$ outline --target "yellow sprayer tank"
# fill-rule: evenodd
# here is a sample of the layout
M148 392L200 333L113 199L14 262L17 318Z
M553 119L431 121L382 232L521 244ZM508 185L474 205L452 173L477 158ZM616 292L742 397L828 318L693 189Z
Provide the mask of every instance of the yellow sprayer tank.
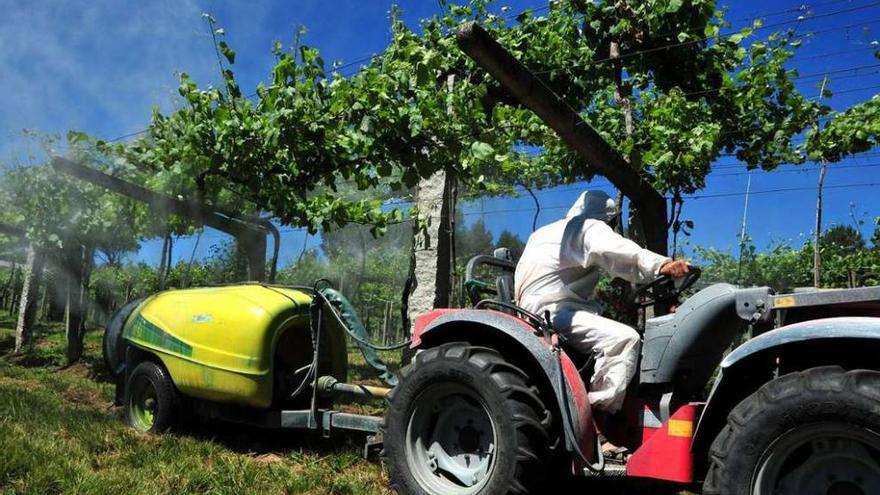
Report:
M127 342L157 356L168 370L177 388L186 395L212 401L233 403L263 408L269 407L273 400L273 376L282 366L286 370L307 364L312 360L310 320L311 294L305 291L254 284L164 291L148 298L139 305L125 323L123 337ZM325 318L321 344L322 374L332 375L343 382L346 378L346 345L343 332L333 318Z

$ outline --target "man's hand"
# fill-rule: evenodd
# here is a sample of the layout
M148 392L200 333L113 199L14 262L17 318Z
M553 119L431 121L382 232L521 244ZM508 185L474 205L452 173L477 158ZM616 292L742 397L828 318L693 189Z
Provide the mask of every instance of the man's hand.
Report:
M674 278L680 278L689 272L689 266L687 262L683 260L676 260L674 261L669 261L662 265L659 271L659 274L664 275L668 275Z

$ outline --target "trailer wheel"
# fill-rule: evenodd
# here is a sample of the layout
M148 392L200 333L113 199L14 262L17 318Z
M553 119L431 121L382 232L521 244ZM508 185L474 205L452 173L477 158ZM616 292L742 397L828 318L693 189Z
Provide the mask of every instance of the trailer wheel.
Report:
M766 384L739 404L729 415L727 424L713 443L710 454L711 466L704 484L704 495L772 495L777 494L868 495L880 493L880 394L880 372L861 370L847 372L838 367L821 367L782 376Z
M399 494L438 495L488 495L529 493L544 476L549 455L551 414L544 404L537 389L522 370L508 363L494 350L462 343L451 343L423 351L402 371L400 384L391 392L384 427L384 455L393 487Z
M134 428L142 432L156 433L165 431L173 424L176 417L179 401L178 394L169 374L165 368L151 361L144 361L135 367L129 378L126 388L125 409L127 422Z

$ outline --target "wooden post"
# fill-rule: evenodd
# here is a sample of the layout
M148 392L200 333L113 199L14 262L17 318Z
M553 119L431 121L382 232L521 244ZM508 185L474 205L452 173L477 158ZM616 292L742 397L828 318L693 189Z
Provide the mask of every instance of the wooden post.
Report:
M66 281L67 275L63 262L58 261L59 257L56 250L51 259L53 266L51 282L51 287L49 287L49 302L48 306L47 320L53 322L59 322L63 321L65 317L66 297Z
M450 306L450 302L454 301L454 290L458 286L457 267L455 244L455 221L458 191L457 186L458 185L457 178L452 174L447 174L444 192L444 198L446 210L445 217L445 232L441 232L441 236L448 245L448 254L446 254L449 260L449 286L446 306ZM454 96L455 74L449 74L447 77L447 114L451 121L454 117Z
M161 291L165 290L167 276L166 272L167 260L170 256L170 247L169 242L171 233L167 232L163 237L163 244L159 263L157 268L158 274L158 290Z
M9 309L10 313L14 313L19 306L20 298L22 287L22 282L23 268L20 268L17 272L13 273L13 282Z
M27 260L23 270L23 284L16 329L14 353L22 353L29 349L33 342L33 329L38 306L37 301L44 260L44 253L33 244L29 244L27 251Z
M18 268L17 263L12 259L11 264L9 278L3 290L2 299L0 299L0 307L4 308L4 309L8 307L8 302L12 299L12 295L14 287L14 280L15 280Z
M382 345L388 345L389 328L391 325L392 307L392 303L386 302L383 321L382 336Z
M79 360L83 351L82 331L83 327L83 309L82 305L83 287L83 273L84 251L81 245L70 242L64 248L64 268L67 272L66 283L67 293L65 319L65 331L67 346L66 358L69 365Z
M86 326L91 308L90 300L90 287L91 275L94 267L95 247L91 245L86 245L83 250L83 258L81 266L82 273L81 284L80 303L82 318L80 331L83 336L86 330Z
M667 232L667 201L639 171L635 169L562 99L499 44L484 30L475 23L468 23L461 27L457 34L458 44L464 52L491 75L523 106L531 110L559 135L560 139L581 156L590 167L582 172L587 176L597 173L604 176L630 199L631 206L639 211L648 248L663 255L668 251Z
M272 233L277 245L277 229L265 219L240 215L234 212L192 200L181 200L156 192L60 157L54 157L51 163L55 169L109 190L148 204L155 210L164 214L176 214L232 235L249 247L249 279L254 280L265 280L266 250L265 236L267 232ZM251 249L258 249L261 245L263 250L259 255L251 253ZM263 237L261 243L255 239L258 235ZM276 254L272 260L278 260Z
M814 238L814 287L819 288L821 284L821 242L822 222L823 200L823 193L824 181L827 169L827 164L824 160L821 165L817 189L817 197L816 218Z

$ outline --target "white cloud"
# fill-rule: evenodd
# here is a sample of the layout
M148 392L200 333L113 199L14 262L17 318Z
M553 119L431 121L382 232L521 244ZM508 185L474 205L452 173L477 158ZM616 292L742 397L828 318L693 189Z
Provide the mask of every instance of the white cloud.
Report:
M10 143L22 128L62 133L69 129L80 129L108 139L141 129L147 124L154 103L168 109L176 93L177 81L176 72L186 70L203 81L215 78L215 60L200 8L194 1L119 2L112 0L97 0L88 2L10 2L3 6L0 20L0 104L0 159L18 150Z

